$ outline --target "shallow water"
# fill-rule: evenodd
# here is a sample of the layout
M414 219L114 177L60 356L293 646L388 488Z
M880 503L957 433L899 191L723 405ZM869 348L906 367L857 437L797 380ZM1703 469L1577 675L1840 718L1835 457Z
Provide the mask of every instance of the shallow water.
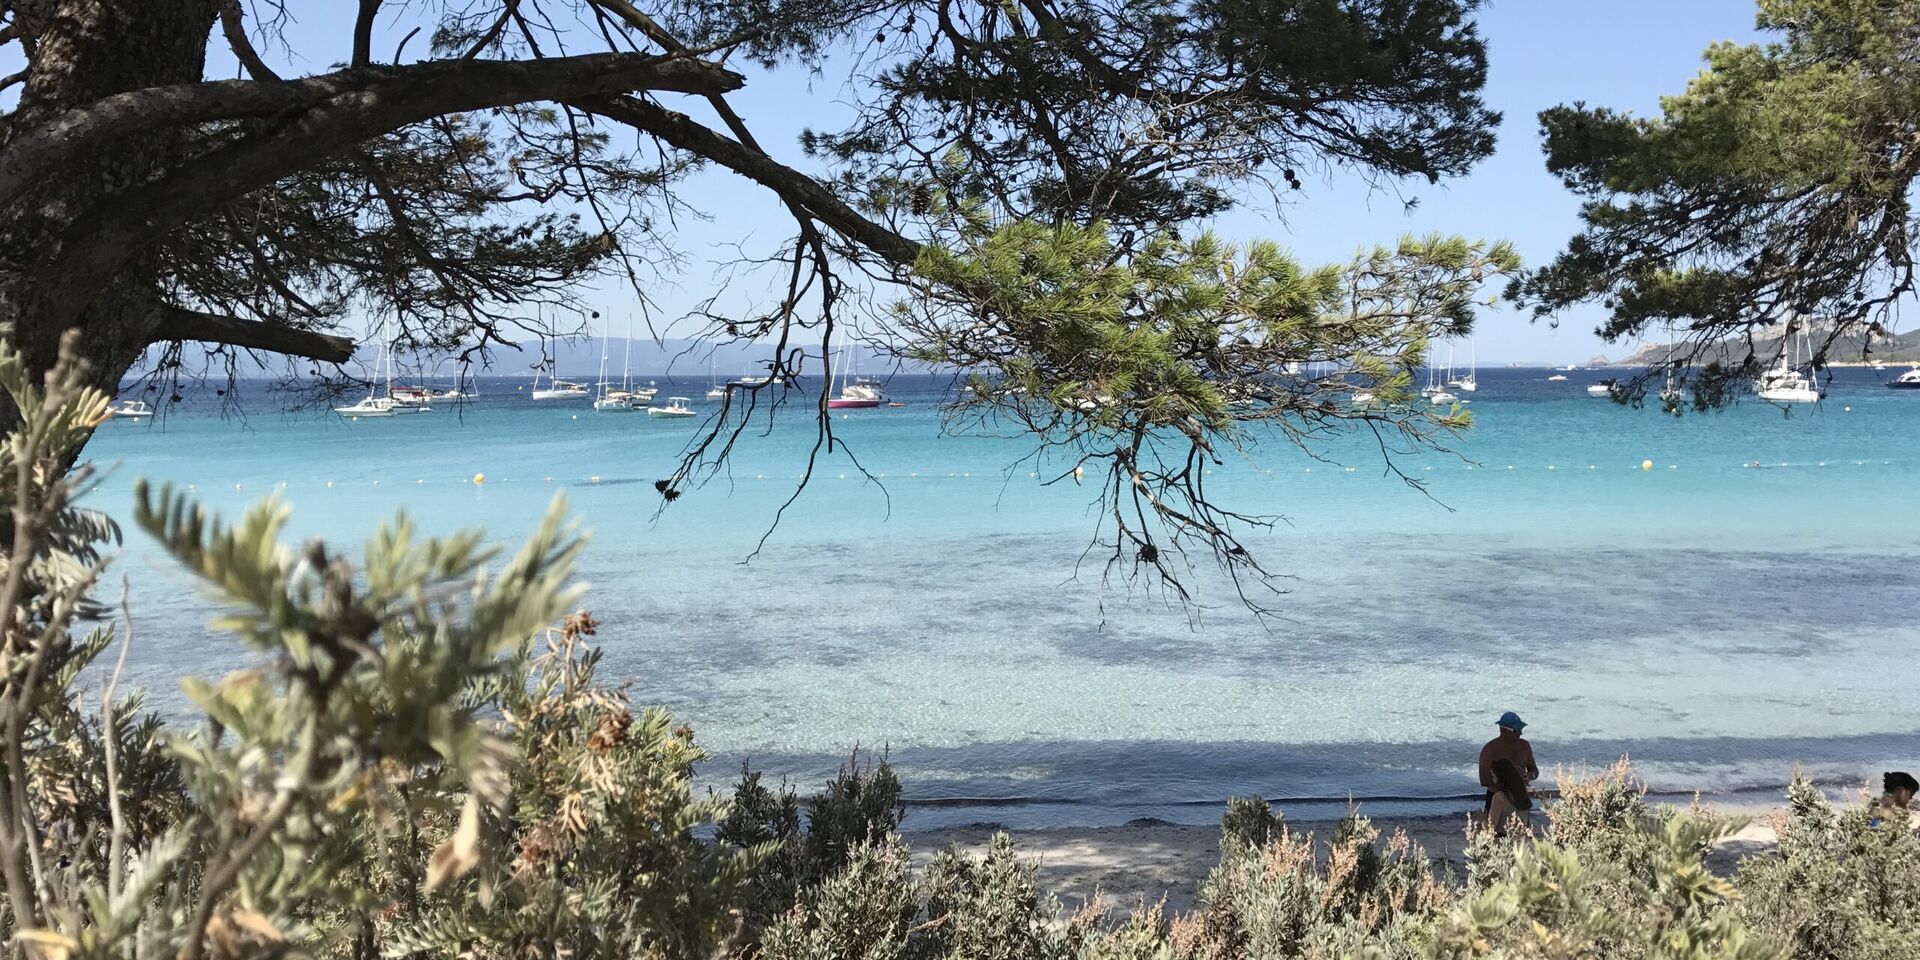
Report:
M1277 619L1258 621L1203 567L1199 609L1101 578L1088 487L1041 485L1022 441L941 434L936 379L899 378L890 390L909 407L849 412L835 426L878 482L864 481L846 459L828 459L757 558L743 564L793 486L813 434L804 411L788 411L773 434L746 442L730 474L660 513L652 481L667 474L700 421L661 421L525 400L524 380L485 381L482 402L467 412L351 423L312 413L282 414L268 396L250 395L244 422L187 404L160 424L110 423L87 452L112 470L92 502L124 518L135 474L182 483L226 513L275 491L294 506L294 534L354 542L402 507L431 533L480 524L504 543L521 538L557 491L595 535L583 565L610 677L632 678L637 700L669 705L698 729L718 779L744 759L811 785L857 745L888 750L908 783L917 827L986 819L1021 825L1212 819L1226 795L1255 792L1321 807L1350 795L1401 804L1473 794L1472 758L1502 709L1522 712L1542 763L1601 765L1627 752L1656 789L1726 794L1779 788L1796 767L1842 784L1920 762L1913 698L1920 578L1912 504L1920 396L1885 390L1871 371L1844 371L1826 404L1791 414L1752 401L1723 414L1674 418L1586 397L1588 373L1554 384L1539 370L1486 370L1457 454L1396 457L1426 495L1388 474L1370 440L1331 437L1322 463L1270 439L1208 480L1217 499L1290 520L1248 542L1283 579ZM175 675L229 670L238 645L203 630L211 608L135 534L123 560L141 625L136 676L165 701Z

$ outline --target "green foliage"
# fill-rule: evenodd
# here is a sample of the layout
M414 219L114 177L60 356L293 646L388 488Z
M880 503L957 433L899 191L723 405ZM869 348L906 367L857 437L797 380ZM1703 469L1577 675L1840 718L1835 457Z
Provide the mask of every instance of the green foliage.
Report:
M1705 52L1706 67L1681 93L1663 99L1660 117L1640 118L1579 104L1552 108L1540 114L1549 168L1583 199L1584 228L1551 264L1513 285L1509 292L1546 317L1581 301L1602 300L1610 315L1598 333L1623 342L1672 326L1688 341L1668 362L1675 367L1720 360L1721 365L1698 371L1698 402L1725 403L1728 383L1745 380L1779 353L1777 324L1793 322L1812 329L1816 362L1833 349L1885 332L1896 304L1914 289L1912 192L1920 163L1913 146L1920 76L1913 66L1920 43L1920 8L1877 0L1759 0L1757 24L1779 38L1764 44L1717 43Z
M1887 960L1912 954L1916 929L1920 931L1920 839L1907 812L1895 813L1874 827L1869 811L1861 809L1834 810L1814 785L1797 778L1789 790L1789 808L1779 831L1779 848L1772 854L1743 860L1737 878L1751 924L1791 945L1795 960Z
M1412 377L1434 339L1468 333L1483 283L1519 269L1512 246L1437 236L1402 239L1395 247L1363 251L1348 265L1307 268L1270 241L1235 247L1204 231L1189 237L1167 230L1123 238L1107 223L1002 222L971 212L953 249L925 248L916 266L920 296L899 306L899 323L918 360L968 372L968 388L949 410L956 423L992 426L1010 422L1071 460L1061 475L1096 467L1113 552L1108 569L1147 570L1178 589L1178 554L1193 546L1218 558L1235 575L1266 576L1237 533L1262 521L1214 503L1205 491L1204 468L1277 434L1305 448L1312 438L1350 425L1429 447L1471 422L1463 407L1435 408L1412 392Z
M1284 815L1276 815L1269 803L1264 797L1230 797L1221 821L1221 848L1223 852L1250 847L1265 847L1275 834L1285 829Z
M1453 906L1438 931L1431 957L1659 958L1663 960L1772 960L1786 956L1784 949L1749 931L1733 899L1737 894L1729 882L1708 872L1701 860L1709 844L1729 832L1732 825L1675 814L1656 834L1636 825L1629 845L1649 844L1653 850L1651 879L1624 876L1615 864L1589 857L1544 839L1520 847L1507 874L1478 895Z
M1314 835L1293 833L1282 823L1264 844L1222 849L1222 861L1203 885L1194 919L1176 931L1175 941L1183 956L1216 960L1245 956L1340 956L1356 952L1368 944L1389 944L1402 957L1418 943L1418 924L1438 905L1444 892L1433 876L1425 852L1398 833L1382 849L1374 843L1380 836L1367 820L1353 813L1339 824L1326 845L1325 861L1317 861Z
M760 774L744 767L733 792L732 802L714 835L720 843L744 850L763 849L767 853L752 877L746 915L749 934L766 927L796 902L801 893L836 875L857 857L894 834L905 815L901 784L888 763L856 753L826 785L825 791L803 802L784 784L772 790L762 784Z

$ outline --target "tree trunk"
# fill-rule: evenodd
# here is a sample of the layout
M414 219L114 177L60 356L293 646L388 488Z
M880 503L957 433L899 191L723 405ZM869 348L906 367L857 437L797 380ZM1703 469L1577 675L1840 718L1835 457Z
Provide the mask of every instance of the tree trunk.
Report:
M20 201L0 212L0 321L12 327L8 336L33 371L44 371L52 364L62 330L35 320L40 315L78 316L84 333L80 342L94 384L111 394L144 350L160 316L156 308L157 256L140 257L106 286L60 295L66 302L48 302L55 286L40 266L59 253L70 225L112 192L150 179L179 156L180 140L174 132L131 135L37 183ZM52 0L33 6L40 34L30 73L8 131L19 131L108 95L158 85L202 80L207 41L217 14L217 0ZM10 399L0 396L0 432L11 430L19 418Z

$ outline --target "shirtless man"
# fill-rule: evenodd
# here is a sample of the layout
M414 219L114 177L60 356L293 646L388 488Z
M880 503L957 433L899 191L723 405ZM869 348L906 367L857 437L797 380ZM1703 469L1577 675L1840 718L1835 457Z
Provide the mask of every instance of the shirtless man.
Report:
M1495 759L1509 760L1529 783L1537 779L1539 774L1529 742L1520 736L1526 724L1515 712L1507 711L1498 719L1499 735L1484 746L1479 757L1479 782L1487 790L1486 805L1490 810L1494 795L1499 785L1492 768Z

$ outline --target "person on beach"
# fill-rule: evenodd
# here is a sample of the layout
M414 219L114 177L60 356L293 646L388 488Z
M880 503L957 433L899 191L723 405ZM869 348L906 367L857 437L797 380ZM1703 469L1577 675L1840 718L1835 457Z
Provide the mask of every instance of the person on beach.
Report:
M1487 814L1488 822L1497 837L1506 837L1512 825L1526 826L1529 821L1526 812L1533 807L1527 781L1513 762L1504 756L1492 760L1491 771L1497 786L1491 793Z
M1871 825L1877 827L1883 819L1897 811L1907 811L1916 793L1920 793L1920 783L1912 774L1904 772L1888 772L1883 775L1883 796L1873 803Z
M1507 711L1498 719L1499 735L1484 746L1479 756L1479 782L1487 792L1483 809L1491 813L1496 793L1500 791L1501 785L1494 771L1494 762L1505 759L1522 778L1522 787L1538 778L1539 773L1533 755L1530 743L1521 736L1525 723L1514 711Z

